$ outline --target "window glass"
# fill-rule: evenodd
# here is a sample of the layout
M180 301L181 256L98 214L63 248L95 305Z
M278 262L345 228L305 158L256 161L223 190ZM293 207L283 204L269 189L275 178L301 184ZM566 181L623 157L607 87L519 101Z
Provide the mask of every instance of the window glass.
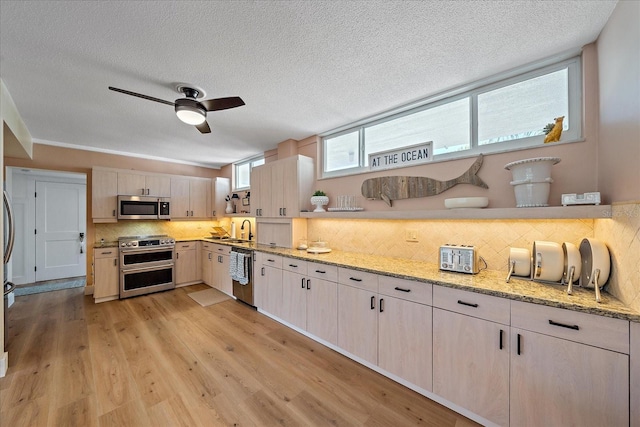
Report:
M235 164L235 183L234 190L248 189L250 186L250 179L251 169L256 166L263 165L265 161L263 156L262 158L249 160L239 163Z
M565 130L569 127L568 108L568 69L561 70L535 78L523 81L478 95L478 145L483 145L540 135L544 134L543 129L546 124L554 122L555 117L564 116L563 126Z
M359 145L359 131L356 131L325 139L325 150L324 165L325 171L333 171L346 169L360 166Z
M365 128L365 154L364 158L365 166L368 166L368 154L419 144L429 141L433 141L433 154L439 154L468 149L470 148L470 101L468 97L460 100L441 105L411 114L406 115Z

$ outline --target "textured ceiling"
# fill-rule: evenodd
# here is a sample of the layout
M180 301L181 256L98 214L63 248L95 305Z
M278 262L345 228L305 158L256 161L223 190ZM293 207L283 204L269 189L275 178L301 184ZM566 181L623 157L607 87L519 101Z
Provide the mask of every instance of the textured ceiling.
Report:
M281 140L305 138L478 79L569 50L576 49L595 40L615 7L617 1L305 1L84 1L0 1L0 72L35 142L162 158L215 168L275 148ZM207 98L241 96L247 106L207 114L212 133L201 135L195 128L179 121L169 106L109 91L109 85L171 101L181 97L173 88L182 81L204 88Z

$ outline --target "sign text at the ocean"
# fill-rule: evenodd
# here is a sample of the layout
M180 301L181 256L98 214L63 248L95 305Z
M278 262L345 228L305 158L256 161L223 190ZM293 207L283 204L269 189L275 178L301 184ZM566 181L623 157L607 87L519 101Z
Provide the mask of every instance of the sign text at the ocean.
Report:
M421 144L382 152L373 153L369 154L369 166L371 171L398 168L418 165L432 161L433 157L432 150L433 141L429 141Z

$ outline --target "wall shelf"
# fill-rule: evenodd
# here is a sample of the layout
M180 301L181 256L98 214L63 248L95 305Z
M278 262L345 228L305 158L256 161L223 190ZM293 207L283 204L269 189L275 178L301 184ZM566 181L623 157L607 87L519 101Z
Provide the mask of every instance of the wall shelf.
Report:
M528 208L498 208L464 209L423 210L401 211L369 211L343 212L327 212L323 213L305 212L299 214L303 218L350 219L584 219L611 218L611 205L579 205L575 206L559 206Z

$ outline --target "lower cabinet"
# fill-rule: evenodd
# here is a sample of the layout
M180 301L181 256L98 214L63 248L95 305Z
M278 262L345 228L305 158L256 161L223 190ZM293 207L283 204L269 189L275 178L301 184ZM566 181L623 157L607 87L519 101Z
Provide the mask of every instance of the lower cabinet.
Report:
M95 302L101 302L119 298L119 273L118 248L94 249L94 291L93 295Z
M626 426L630 424L629 413L629 322L622 320L517 302L513 301L512 306L510 401L511 425L516 426L566 425L587 426Z
M176 254L175 267L176 272L175 276L176 286L195 283L201 280L200 258L197 250L198 242L193 241L191 242L181 242L176 244L175 249Z
M277 255L267 254L269 253L256 252L256 261L254 265L254 304L260 309L277 317L282 317L283 297L282 268L282 257Z
M213 243L202 242L201 261L201 273L202 281L206 284L212 287L214 286L213 272L214 270L214 264Z
M233 285L230 273L229 274L230 252L231 247L227 246L214 244L212 252L212 282L211 286L229 295L233 295Z
M485 295L437 286L433 288L433 392L438 395L487 419L501 426L509 426L509 320L510 308L509 301Z

